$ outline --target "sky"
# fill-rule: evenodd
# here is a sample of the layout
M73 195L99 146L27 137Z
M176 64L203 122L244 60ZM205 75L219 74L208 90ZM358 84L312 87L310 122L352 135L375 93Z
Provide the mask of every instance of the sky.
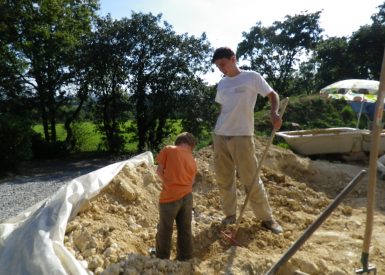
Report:
M275 21L283 21L286 15L293 16L302 12L312 13L318 11L322 11L320 18L320 25L324 30L324 35L331 37L349 36L361 26L371 23L370 16L378 12L378 6L385 2L385 0L267 0L263 1L253 0L100 0L100 16L110 14L112 18L118 19L131 16L131 11L138 12L151 13L155 15L162 14L162 20L168 22L177 33L187 33L191 35L200 36L204 31L212 47L228 46L236 50L237 45L242 41L242 32L248 32L259 21L267 28ZM216 68L213 73L210 73L204 77L210 84L216 83L222 76Z

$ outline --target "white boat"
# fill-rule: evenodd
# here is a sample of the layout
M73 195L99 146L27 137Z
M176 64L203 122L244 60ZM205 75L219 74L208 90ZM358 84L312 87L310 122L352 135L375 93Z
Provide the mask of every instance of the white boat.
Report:
M366 130L344 127L340 127L338 128L315 129L309 130L289 131L277 132L276 134L281 137L284 138L292 150L296 153L303 155L330 154L346 154L363 151L364 138L365 140L365 150L370 150L370 132ZM384 138L384 144L383 148L385 148L385 135Z
M367 131L363 134L362 146L362 150L365 152L370 152L371 148L371 144L372 136L370 131L369 130L365 130ZM380 135L379 144L379 148L378 152L380 156L381 155L385 153L385 132L384 129Z

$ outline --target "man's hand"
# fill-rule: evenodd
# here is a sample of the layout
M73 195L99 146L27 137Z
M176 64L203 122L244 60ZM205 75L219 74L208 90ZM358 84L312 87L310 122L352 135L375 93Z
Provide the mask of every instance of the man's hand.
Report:
M282 120L279 114L278 115L279 103L279 98L278 94L274 91L273 91L268 94L268 96L271 107L271 113L270 111L271 121L273 126L276 130L280 129L281 125L282 125Z
M271 121L274 128L274 129L279 130L281 128L282 124L282 120L280 116L277 112L273 111L272 110L270 114L271 118Z

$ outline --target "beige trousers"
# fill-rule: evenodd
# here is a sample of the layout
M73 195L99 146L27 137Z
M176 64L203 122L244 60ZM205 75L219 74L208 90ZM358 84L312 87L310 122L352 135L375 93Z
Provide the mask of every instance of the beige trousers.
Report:
M251 185L255 184L249 198L248 204L253 211L257 219L268 220L272 218L272 213L263 184L260 178L252 182L257 170L258 163L255 154L254 136L221 136L213 134L214 146L214 156L216 179L219 189L222 201L223 212L227 216L236 214L237 200L235 178L235 171L237 171L241 182L245 187L246 193L250 189Z

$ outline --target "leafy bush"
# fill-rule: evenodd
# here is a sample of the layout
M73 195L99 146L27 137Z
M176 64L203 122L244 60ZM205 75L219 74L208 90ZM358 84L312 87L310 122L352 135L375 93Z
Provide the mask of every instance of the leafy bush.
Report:
M283 118L283 123L281 131L301 130L322 128L339 127L355 127L357 120L354 112L345 100L333 100L322 98L317 95L311 96L291 97ZM256 129L259 133L267 135L271 132L271 124L269 114L270 106L268 105L262 110L256 113L255 117Z
M104 136L102 138L102 142L99 146L98 150L100 151L104 150L104 148L108 150L108 152L114 155L118 155L124 152L124 148L126 143L127 143L127 138L123 135L120 133L119 133L112 135L109 139Z
M84 123L77 122L73 124L72 128L74 137L76 142L75 141L75 146L73 150L76 152L81 152L86 150L83 149L87 147L87 145L89 137L93 136L92 130L86 127Z
M21 161L30 159L32 157L31 144L31 140L30 138L32 134L31 125L29 121L24 118L19 117L14 115L6 115L0 114L0 174L4 175L8 171L15 169Z
M64 141L48 142L44 140L41 134L35 133L32 137L32 147L33 157L39 159L47 159L60 157L67 156L69 153L66 145Z

